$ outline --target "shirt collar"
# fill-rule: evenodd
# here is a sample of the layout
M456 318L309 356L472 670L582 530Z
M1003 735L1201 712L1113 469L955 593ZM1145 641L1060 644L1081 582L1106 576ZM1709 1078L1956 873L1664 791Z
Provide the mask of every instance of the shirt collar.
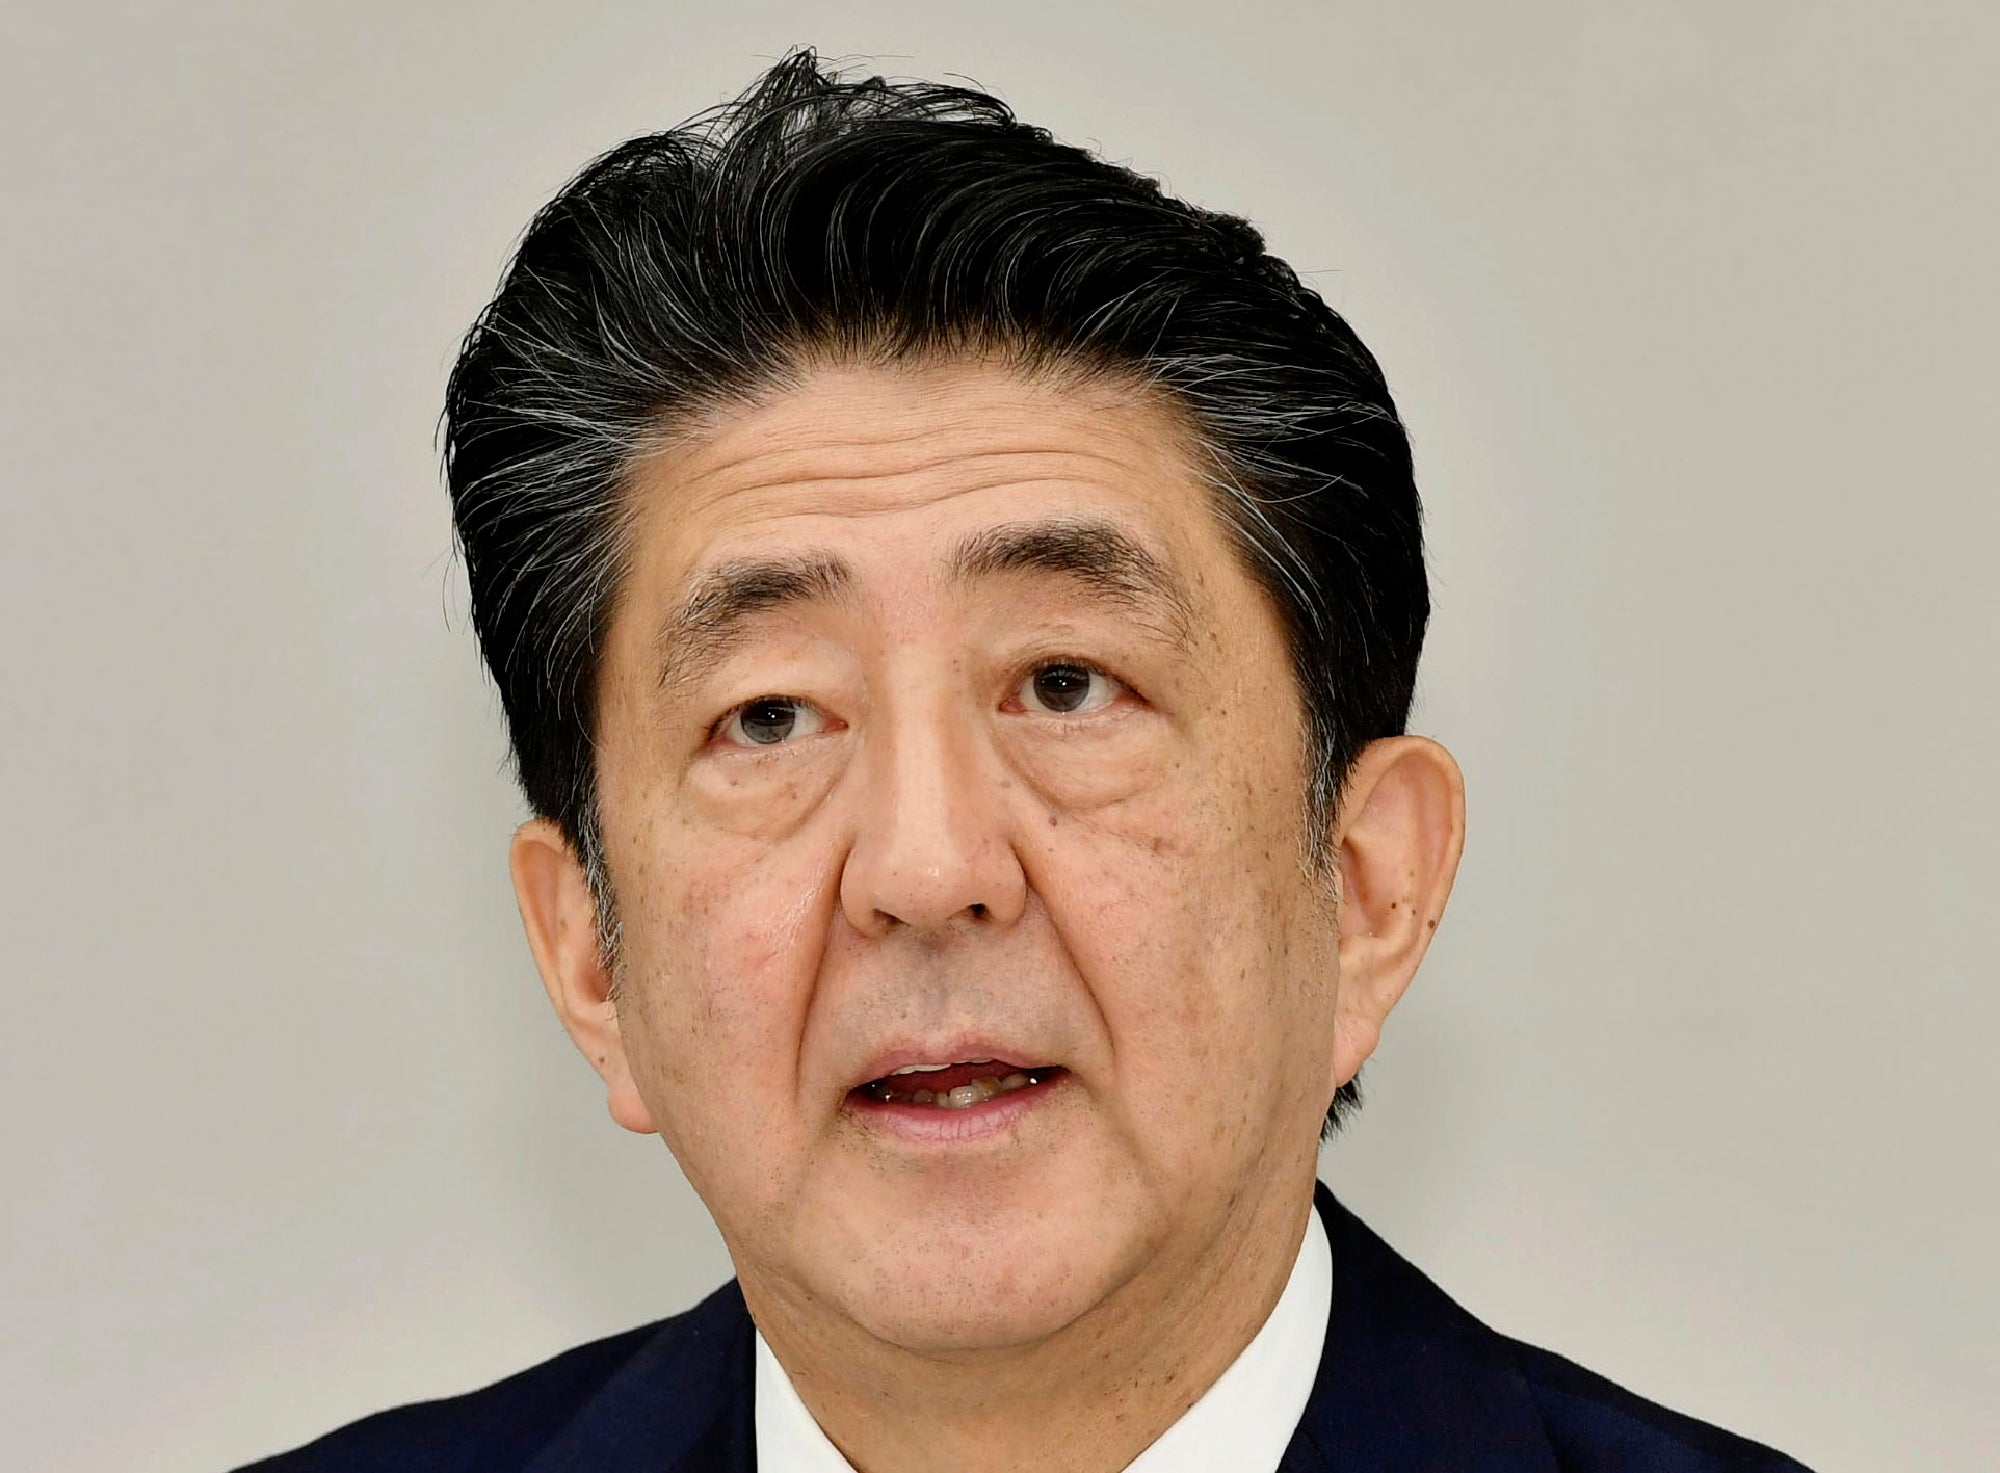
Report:
M851 1465L820 1429L760 1331L755 1336L754 1421L759 1473L855 1473Z

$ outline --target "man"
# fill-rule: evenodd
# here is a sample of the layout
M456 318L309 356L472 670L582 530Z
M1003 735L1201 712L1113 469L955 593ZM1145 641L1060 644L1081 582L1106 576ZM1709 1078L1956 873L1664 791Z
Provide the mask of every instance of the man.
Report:
M717 1220L739 1278L688 1314L578 1349L481 1392L371 1418L267 1466L278 1469L988 1470L1796 1468L1778 1454L1667 1411L1479 1325L1315 1185L1318 1139L1357 1103L1354 1080L1438 925L1464 837L1461 776L1442 747L1404 732L1427 610L1417 498L1402 427L1369 352L1242 221L1201 211L1022 124L979 93L824 76L809 52L782 61L742 100L683 130L634 140L592 165L537 217L451 377L446 460L482 648L500 688L532 817L515 836L510 865L530 943L556 1009L627 1129L661 1135Z

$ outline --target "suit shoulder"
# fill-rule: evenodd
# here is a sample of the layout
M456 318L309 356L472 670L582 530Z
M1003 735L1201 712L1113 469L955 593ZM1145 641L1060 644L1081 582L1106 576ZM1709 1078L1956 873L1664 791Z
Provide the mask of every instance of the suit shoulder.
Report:
M594 1396L643 1353L651 1361L671 1360L680 1348L711 1335L730 1312L736 1288L731 1284L688 1312L572 1348L482 1388L457 1395L393 1408L345 1425L304 1446L251 1464L239 1473L479 1473L505 1473L526 1466Z
M1645 1399L1555 1353L1511 1339L1507 1342L1530 1389L1564 1473L1771 1473L1809 1473L1802 1464L1769 1447Z

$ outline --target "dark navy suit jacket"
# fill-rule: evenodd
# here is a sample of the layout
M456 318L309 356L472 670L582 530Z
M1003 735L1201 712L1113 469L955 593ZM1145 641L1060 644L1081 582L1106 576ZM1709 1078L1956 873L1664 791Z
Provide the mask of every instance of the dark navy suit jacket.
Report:
M1332 1244L1335 1282L1327 1335L1312 1396L1279 1473L1663 1473L1803 1473L1802 1466L1777 1452L1637 1397L1554 1354L1503 1337L1470 1316L1320 1187L1316 1203ZM685 1314L580 1347L477 1392L381 1413L293 1452L253 1465L257 1473L755 1473L753 1327L733 1282Z

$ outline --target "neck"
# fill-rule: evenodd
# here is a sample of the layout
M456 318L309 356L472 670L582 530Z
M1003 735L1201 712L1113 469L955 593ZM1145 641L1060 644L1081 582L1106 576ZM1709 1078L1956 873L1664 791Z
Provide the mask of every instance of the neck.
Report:
M814 1419L860 1473L984 1473L1033 1466L1048 1473L1118 1473L1184 1414L1238 1357L1268 1318L1287 1282L1312 1213L1310 1177L1302 1189L1269 1193L1247 1220L1230 1220L1205 1244L1184 1254L1161 1254L1082 1317L1031 1344L981 1351L918 1354L882 1341L843 1317L805 1311L793 1296L762 1294L747 1275L742 1282L751 1311Z

